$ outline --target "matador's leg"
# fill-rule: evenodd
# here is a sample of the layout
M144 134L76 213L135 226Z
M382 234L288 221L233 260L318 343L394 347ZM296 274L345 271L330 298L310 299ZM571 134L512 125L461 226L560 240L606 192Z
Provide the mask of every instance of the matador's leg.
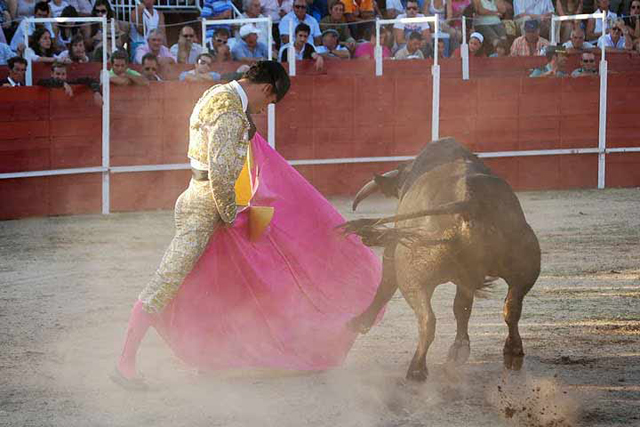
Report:
M124 347L117 366L119 373L128 380L136 378L136 355L142 340L148 329L154 322L156 313L160 313L175 296L184 279L188 275L206 247L211 235L219 224L220 220L212 198L207 182L192 181L189 188L177 199L175 211L176 233L163 257L162 261L153 278L140 295L139 300L134 306L128 326Z

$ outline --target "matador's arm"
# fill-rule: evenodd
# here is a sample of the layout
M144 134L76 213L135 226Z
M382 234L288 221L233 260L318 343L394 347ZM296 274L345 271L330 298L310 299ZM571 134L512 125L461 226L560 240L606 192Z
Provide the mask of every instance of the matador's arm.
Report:
M246 127L245 120L237 113L229 112L220 115L216 121L208 130L208 155L209 179L212 195L222 221L230 224L235 220L237 213L235 190L235 184L241 172L246 159L248 147L244 137Z

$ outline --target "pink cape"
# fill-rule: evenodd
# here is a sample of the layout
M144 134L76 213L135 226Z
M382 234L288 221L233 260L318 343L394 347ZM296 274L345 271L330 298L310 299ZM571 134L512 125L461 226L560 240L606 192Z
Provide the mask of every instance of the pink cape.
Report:
M155 327L177 356L189 365L207 370L235 368L270 368L300 370L321 370L342 364L357 335L345 327L347 321L364 311L372 300L381 278L381 266L378 257L353 236L343 237L333 229L345 220L329 202L256 133L252 141L255 168L252 177L255 183L257 169L259 184L251 206L274 206L275 212L272 222L259 240L253 243L248 240L248 215L246 211L240 213L232 228L221 228L216 231L200 259L181 287L178 294L161 315Z

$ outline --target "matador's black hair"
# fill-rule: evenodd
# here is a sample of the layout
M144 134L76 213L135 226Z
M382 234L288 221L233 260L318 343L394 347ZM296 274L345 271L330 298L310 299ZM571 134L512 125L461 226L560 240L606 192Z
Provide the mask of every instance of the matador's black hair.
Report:
M266 60L264 61L260 61L253 65L246 73L244 77L254 83L267 83L272 85L274 93L276 94L276 102L279 102L283 98L290 88L290 79L283 66L279 62Z

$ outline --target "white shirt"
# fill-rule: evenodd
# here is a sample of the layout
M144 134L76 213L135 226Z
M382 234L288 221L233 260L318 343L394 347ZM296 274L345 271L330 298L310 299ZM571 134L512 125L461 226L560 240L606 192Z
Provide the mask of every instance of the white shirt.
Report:
M609 11L608 10L606 18L607 24L607 28L610 28L613 21L617 18L617 14L613 12ZM598 34L602 34L603 33L602 26L602 21L601 19L597 19L596 18L595 23L594 33ZM601 9L597 9L595 13L602 13Z
M205 52L200 44L193 43L191 49L187 58L187 63L191 64L195 64L197 56L201 53ZM175 56L177 61L178 56L179 44L175 44L170 48L170 52Z
M543 15L547 13L554 13L555 10L551 0L515 0L513 4L514 10L514 16L519 16L517 15L524 14Z
M53 1L49 1L49 5L51 13L51 16L55 18L60 17L61 14L63 9L70 5L66 1L62 1L60 5L61 6L56 5Z
M9 83L12 86L10 87L22 86L22 85L14 81L13 81L11 77L7 77L7 79Z
M584 41L582 47L584 49L592 49L595 47L592 43ZM563 47L567 49L572 49L573 47L573 45L571 39L563 44Z
M132 18L130 34L131 41L138 43L145 43L151 30L156 29L159 27L160 16L157 10L154 7L152 15L146 8L143 11L143 27L146 34L142 35L137 31L135 24L136 18L134 15ZM135 16L135 12L133 12Z
M229 83L229 84L238 94L241 100L242 108L245 113L246 113L248 106L248 98L246 93L242 87L238 82L234 80ZM204 171L208 171L208 165L205 164L197 160L190 158L190 163L191 167L195 169ZM223 86L221 86L213 90L212 94L216 93L223 90ZM245 131L244 138L248 138L248 132Z
M315 46L311 45L308 41L303 48L299 51L294 47L295 56L296 60L303 60L303 55L305 50L306 44L310 44L314 50L315 51L317 51ZM286 51L291 45L291 43L286 43L288 44L283 44L280 49L278 54L278 58L283 58L283 51L284 53L284 58L288 60L288 53L284 51Z
M279 23L281 19L279 12L281 10L287 14L292 11L293 0L283 0L281 4L279 4L278 0L262 0L260 1L262 13L271 18L274 23Z
M387 0L386 6L386 10L393 9L401 13L404 13L404 8L400 0Z
M429 23L425 22L426 23L410 24L405 24L398 22L394 24L394 29L405 30L405 34L408 31L417 32L421 33L426 30L430 29ZM410 18L404 13L397 16L397 19ZM424 17L425 15L421 13L417 13L416 17Z
M603 48L603 46L608 48L623 49L625 48L625 39L624 35L619 38L617 43L614 43L610 34L605 34L599 38L597 44L599 48Z

